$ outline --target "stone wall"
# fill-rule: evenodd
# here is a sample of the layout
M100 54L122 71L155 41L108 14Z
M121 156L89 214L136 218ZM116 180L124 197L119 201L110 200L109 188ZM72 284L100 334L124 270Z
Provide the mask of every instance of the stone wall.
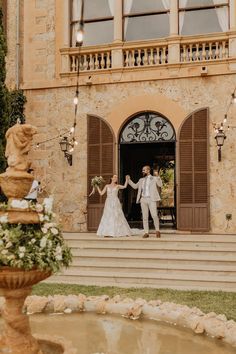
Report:
M129 101L135 102L134 96L142 96L151 97L158 94L157 111L159 107L174 105L187 114L176 118L174 125L177 129L185 117L197 109L204 107L210 107L210 122L221 122L232 92L236 85L236 74L201 77L193 77L192 68L186 67L184 75L190 76L185 78L163 79L153 80L154 68L150 68L150 81L131 82L137 78L137 70L129 73L130 82L120 83L124 71L114 73L117 83L102 84L98 72L94 83L90 86L81 86L78 122L76 133L79 143L73 157L73 167L69 166L60 149L57 138L33 150L31 156L33 163L37 170L38 177L46 187L47 193L55 195L56 207L65 229L72 231L86 231L87 175L87 115L92 114L108 120L116 134L119 128L128 117L123 117L118 127L119 109L116 113L116 105L129 105ZM64 20L62 10L67 0L20 0L20 60L21 86L26 88L25 93L27 97L26 114L27 122L37 126L39 133L35 140L35 143L58 135L73 125L74 116L73 99L75 91L74 78L60 78L58 74L60 58L59 51L65 41L61 36L62 31L65 32L65 24L59 22ZM235 165L236 151L234 140L236 129L229 130L222 152L222 161L218 163L213 128L211 123L210 128L210 209L211 231L215 233L219 232L236 233L236 208L235 204L236 186L236 169ZM7 83L12 89L15 85L16 38L16 6L17 0L9 0L8 5L8 30ZM228 113L230 118L229 124L236 126L236 108ZM232 214L232 220L227 222L225 216L228 213ZM135 114L135 103L130 106L130 113ZM176 76L181 69L176 66L169 71L174 70ZM228 66L225 61L222 65L222 75ZM170 68L166 67L164 69L166 74ZM142 80L148 80L144 73ZM85 82L85 76L80 78ZM172 112L173 118L176 112Z
M68 165L61 151L57 140L48 143L33 152L32 156L40 178L47 186L48 192L55 194L57 210L61 216L66 230L86 230L86 226L87 162L86 118L87 114L92 114L106 119L116 104L126 102L134 96L158 94L169 100L171 105L172 100L179 105L189 114L197 109L208 106L210 110L210 206L211 231L215 233L220 232L234 233L236 229L236 208L235 204L236 184L236 169L235 165L236 151L234 140L236 129L230 129L227 133L227 137L222 152L222 161L218 162L217 151L212 123L222 121L228 103L233 89L236 83L236 75L206 78L192 78L186 79L144 82L137 85L136 83L92 86L80 88L80 101L78 119L78 124L76 132L79 144L74 152L72 168ZM39 127L39 141L55 136L72 125L73 121L73 104L74 88L67 88L27 91L28 102L26 112L29 122ZM232 108L229 113L229 124L236 126L236 108ZM232 221L227 222L225 216L228 213L232 214Z

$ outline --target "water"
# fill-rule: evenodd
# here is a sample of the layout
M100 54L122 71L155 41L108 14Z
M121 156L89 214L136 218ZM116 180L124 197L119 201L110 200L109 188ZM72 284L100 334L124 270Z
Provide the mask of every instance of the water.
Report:
M30 317L32 333L62 336L71 341L74 347L78 349L78 354L92 354L96 353L113 354L232 354L236 354L236 349L233 349L219 340L215 340L203 335L196 335L192 331L178 328L178 327L154 321L146 320L141 320L133 321L116 316L106 315L99 315L88 313L77 313L79 314L61 315L47 315L43 314L33 315Z

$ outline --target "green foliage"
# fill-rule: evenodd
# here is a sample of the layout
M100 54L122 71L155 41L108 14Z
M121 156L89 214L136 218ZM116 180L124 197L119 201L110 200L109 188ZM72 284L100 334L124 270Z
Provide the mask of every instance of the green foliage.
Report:
M16 206L21 209L29 210L30 209L38 212L40 223L36 224L29 224L25 225L21 224L12 224L8 223L8 213L9 203L5 205L3 204L0 205L0 210L4 211L4 214L0 216L0 267L5 266L14 267L29 270L35 268L43 270L49 270L52 272L57 272L63 267L68 267L72 260L72 257L70 249L65 243L61 230L53 220L54 213L52 213L52 198L45 198L43 204L32 205L25 200L20 201L16 200L11 201L13 207L14 207L13 202L18 203Z
M18 122L25 123L24 106L26 102L27 101L25 96L24 95L23 90L14 90L9 93L9 127L13 125L18 121Z
M3 27L3 15L0 2L0 173L6 170L7 164L5 156L5 148L6 144L5 135L8 128L16 123L18 119L23 123L25 122L24 109L24 105L26 101L26 97L24 95L22 90L16 90L9 92L5 84L6 74L6 62L5 60L7 52L7 47L6 40ZM0 190L0 202L6 200L6 199Z
M7 49L5 37L2 20L3 18L2 10L0 7L0 172L5 170L6 165L6 161L4 156L5 142L5 133L8 126L8 91L5 85L6 72L5 63L5 59L7 51Z

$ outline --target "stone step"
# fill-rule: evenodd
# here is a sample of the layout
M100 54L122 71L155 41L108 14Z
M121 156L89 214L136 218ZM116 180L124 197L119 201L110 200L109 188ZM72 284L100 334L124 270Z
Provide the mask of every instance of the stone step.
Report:
M236 251L226 251L216 250L212 251L206 250L179 250L173 249L165 250L165 252L161 249L122 249L118 248L106 249L101 249L89 248L83 249L75 248L71 250L74 257L113 257L136 258L140 258L171 259L185 259L202 260L221 260L234 261L236 258Z
M142 268L147 269L153 269L184 270L188 271L195 270L199 271L232 272L236 272L236 260L231 262L227 263L223 261L219 262L213 261L203 261L205 262L197 261L169 260L147 259L139 259L111 258L100 258L76 257L73 259L73 263L71 267L76 268L76 267L83 268L87 267L94 268L109 267L109 269L114 268L119 270L121 268L136 269L138 270Z
M171 288L178 289L217 290L236 291L236 235L224 235L172 233L163 232L161 239L156 239L153 234L149 239L144 239L140 236L117 238L99 238L93 233L64 233L68 244L72 248L73 260L72 266L61 274L51 277L47 282L72 283L86 285L134 287Z
M209 279L206 281L191 279L188 280L184 279L175 279L145 278L137 277L133 278L113 277L101 276L84 274L83 276L72 275L68 276L56 276L50 277L47 282L54 283L81 284L79 285L106 286L114 286L126 288L142 288L146 287L153 288L167 288L181 290L211 290L218 291L222 290L236 292L236 282L225 282L222 279L216 280Z
M101 240L67 240L68 245L72 248L89 249L118 249L143 249L147 250L151 249L162 250L171 250L175 249L182 250L200 250L209 251L213 250L228 251L236 251L236 242L225 243L211 242L187 242L167 241L155 239L149 239L145 240L141 239L142 240L122 241L110 241L104 242Z
M93 267L83 267L79 268L71 267L63 272L63 276L85 276L110 277L116 279L116 277L123 278L136 278L149 279L147 278L159 279L180 280L180 279L188 281L193 279L197 281L211 281L215 280L227 282L236 282L236 271L226 272L205 271L199 272L198 270L164 269L142 268L137 269L131 268L122 268L118 269L118 271L116 267L107 268L101 267L91 268Z
M172 233L170 234L166 233L162 233L162 237L157 241L176 241L181 242L183 241L188 243L195 242L212 242L227 243L229 242L236 243L236 234L219 235L213 234L180 234ZM148 239L143 240L142 235L136 236L111 238L105 237L106 238L96 236L96 233L64 233L63 235L66 240L80 240L86 241L90 240L106 242L109 241L120 242L118 241L130 242L139 240L144 242ZM147 240L155 240L155 234L150 233L150 238Z

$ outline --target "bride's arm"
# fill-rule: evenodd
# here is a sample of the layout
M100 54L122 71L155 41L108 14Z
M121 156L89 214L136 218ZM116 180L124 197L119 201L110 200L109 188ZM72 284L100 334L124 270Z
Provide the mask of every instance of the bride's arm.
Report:
M119 190L120 189L124 189L127 188L128 183L128 179L126 176L126 180L124 184L125 185L118 185Z
M105 194L107 189L107 185L105 185L105 186L102 191L99 186L96 186L96 187L98 191L101 196Z

